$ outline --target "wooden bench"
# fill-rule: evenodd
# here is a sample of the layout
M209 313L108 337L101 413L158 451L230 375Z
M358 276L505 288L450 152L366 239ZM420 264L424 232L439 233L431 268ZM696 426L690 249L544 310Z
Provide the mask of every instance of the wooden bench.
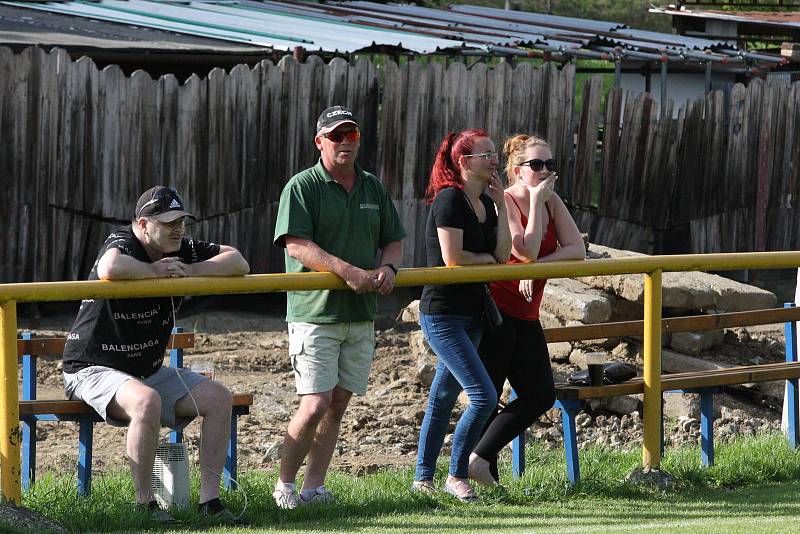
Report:
M91 467L94 423L103 421L90 406L81 401L69 400L37 400L37 358L42 357L61 357L66 338L45 338L33 339L29 333L24 333L18 343L18 352L21 356L23 369L22 377L23 388L19 411L22 424L22 470L21 475L23 488L27 490L35 482L36 466L36 427L38 421L76 421L79 425L77 472L78 494L89 495L91 488ZM248 413L253 401L253 394L234 394L231 427L231 435L223 475L223 484L228 489L234 489L237 475L237 417ZM183 367L183 350L194 347L194 334L182 332L181 327L175 327L168 346L170 367ZM171 431L170 442L177 443L183 439L181 431Z
M786 362L738 367L717 370L661 375L661 392L677 391L700 394L701 459L704 466L712 466L714 461L713 422L713 395L721 391L723 386L781 380L786 380L788 385L788 439L791 447L796 448L800 442L800 423L798 409L798 380L800 376L800 363L798 359L796 322L800 317L800 310L792 302L781 309L777 309L666 319L662 321L662 331L669 332L713 330L727 327L766 324L784 321L786 352ZM575 419L585 400L644 393L643 380L639 377L620 384L592 387L556 384L556 405L561 411L568 480L576 485L580 477ZM629 322L549 329L544 332L548 342L642 335L642 320ZM516 477L522 476L525 466L524 450L526 438L523 433L513 440L513 472ZM661 430L663 449L663 420Z

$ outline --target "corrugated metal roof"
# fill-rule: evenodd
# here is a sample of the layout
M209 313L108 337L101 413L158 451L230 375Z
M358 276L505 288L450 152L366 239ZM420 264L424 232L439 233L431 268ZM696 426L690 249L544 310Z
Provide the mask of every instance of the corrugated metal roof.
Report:
M451 5L450 10L461 13L467 13L487 17L495 17L503 19L510 19L541 26L549 26L562 29L570 29L587 33L606 32L625 27L622 23L559 16L523 11L513 11L479 6L465 5Z
M97 2L49 2L37 3L3 2L10 5L142 26L238 42L244 42L287 51L299 45L310 51L351 53L375 47L394 47L416 53L425 54L464 47L464 42L358 25L333 19L323 20L317 18L285 15L258 10L235 1L222 3L193 1L179 4L141 0L101 0Z
M403 4L381 4L359 0L316 3L293 0L216 0L171 2L147 0L99 0L95 2L75 1L31 3L5 2L13 5L160 29L284 50L300 46L311 52L348 53L363 51L395 50L419 54L444 53L478 53L528 55L531 48L570 56L630 58L638 60L701 61L741 61L734 41L712 40L633 29L619 23L557 16L476 6L452 5L447 9L435 9ZM751 56L750 59L780 61L779 56Z
M800 29L800 12L796 11L774 12L721 11L715 10L708 10L661 8L653 7L649 11L653 13L668 14L675 16L680 16L754 24L760 24L772 26L780 26L795 29Z
M209 57L215 55L247 55L255 57L265 57L265 48L245 44L152 29L144 30L134 26L94 20L55 13L35 12L14 6L0 5L0 45L16 48L37 45L48 48L58 46L70 49L79 48L87 53L94 51L111 51L115 54L128 54L161 52L190 56L194 62L200 54Z

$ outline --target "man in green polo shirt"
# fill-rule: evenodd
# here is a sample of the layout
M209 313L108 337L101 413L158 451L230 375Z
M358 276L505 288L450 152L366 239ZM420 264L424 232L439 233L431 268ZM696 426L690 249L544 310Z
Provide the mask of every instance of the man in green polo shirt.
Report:
M317 122L315 142L321 156L318 164L290 178L281 195L274 240L276 246L285 247L286 272L329 271L341 277L351 290L289 292L287 310L289 348L300 404L285 433L279 477L273 496L280 508L294 508L302 504L331 502L334 496L323 484L338 437L340 423L352 394L365 395L375 346L373 321L377 305L377 294L387 294L393 290L405 234L393 203L383 184L373 175L362 170L355 162L359 147L360 131L351 111L341 106L333 106L323 111ZM295 479L304 458L307 464L301 492L296 491Z

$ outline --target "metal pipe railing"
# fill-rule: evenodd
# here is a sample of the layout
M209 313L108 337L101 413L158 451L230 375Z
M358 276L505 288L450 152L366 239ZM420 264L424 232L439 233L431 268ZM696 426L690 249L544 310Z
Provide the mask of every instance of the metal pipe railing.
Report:
M504 280L556 278L608 275L645 274L644 344L645 348L643 466L657 469L660 464L661 385L660 381L662 272L752 269L797 268L800 264L800 252L761 252L659 256L639 256L599 260L505 265L401 269L396 278L396 286L418 286L428 284L450 284ZM0 488L3 498L21 504L19 409L17 375L16 302L66 301L93 298L129 298L167 296L257 293L322 289L347 289L346 283L332 273L310 272L305 273L249 275L241 277L213 277L119 281L82 281L0 284L0 426Z

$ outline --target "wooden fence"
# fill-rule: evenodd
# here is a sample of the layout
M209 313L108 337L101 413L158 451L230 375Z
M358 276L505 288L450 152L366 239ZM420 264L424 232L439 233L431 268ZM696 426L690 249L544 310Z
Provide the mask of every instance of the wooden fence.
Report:
M488 128L499 146L508 133L535 132L550 140L560 167L559 193L572 205L579 225L595 242L646 252L670 250L670 240L683 243L683 252L798 248L797 209L800 88L755 82L687 104L674 119L662 120L650 95L626 95L616 89L606 96L605 114L601 108L601 78L589 78L582 88L582 108L574 111L575 67L497 65L425 62L388 63L379 67L365 60L350 64L339 58L326 64L314 55L302 64L287 56L278 63L212 71L206 79L194 77L181 84L171 75L155 80L142 71L126 78L117 66L100 70L86 57L73 63L65 52L30 48L17 55L0 47L0 282L85 278L101 242L114 226L130 221L138 194L156 183L175 185L199 219L190 232L196 236L239 246L256 273L282 270L283 254L271 244L279 193L290 176L314 163L319 155L313 144L314 122L321 108L340 102L352 107L363 128L360 163L383 178L396 202L407 230L405 265L424 264L424 223L427 207L422 197L436 148L447 131L479 126Z
M418 234L418 218L424 219L425 204L421 197L438 143L448 130L488 124L491 131L543 131L553 139L566 166L569 161L569 127L575 69L520 67L521 81L508 66L493 69L456 63L445 69L441 64L391 63L381 72L368 60L349 64L340 58L325 64L315 55L302 64L287 56L276 65L266 60L252 69L242 65L227 73L217 68L205 79L193 77L181 86L172 75L155 80L140 70L127 79L115 65L99 71L86 57L73 63L63 51L44 52L32 47L17 55L0 47L0 215L4 223L0 237L0 281L77 279L87 276L99 245L114 226L130 221L139 194L156 183L175 185L199 220L190 231L195 235L238 246L250 261L254 273L282 270L283 253L271 245L278 198L287 178L318 160L313 142L315 117L325 106L345 102L357 116L364 132L359 160L366 169L379 171L394 195L411 236ZM424 262L424 251L411 238L405 260L408 265Z
M673 103L667 100L663 114L649 94L631 95L614 88L607 96L602 128L603 138L599 180L590 184L581 162L595 149L598 114L594 113L602 96L596 81L587 82L584 92L585 129L578 130L576 151L577 171L571 197L579 224L598 243L650 253L679 252L698 253L797 249L800 245L800 212L797 207L800 184L800 84L768 83L755 79L746 86L737 83L727 95L718 90L682 106L673 120ZM594 203L596 209L581 209Z

